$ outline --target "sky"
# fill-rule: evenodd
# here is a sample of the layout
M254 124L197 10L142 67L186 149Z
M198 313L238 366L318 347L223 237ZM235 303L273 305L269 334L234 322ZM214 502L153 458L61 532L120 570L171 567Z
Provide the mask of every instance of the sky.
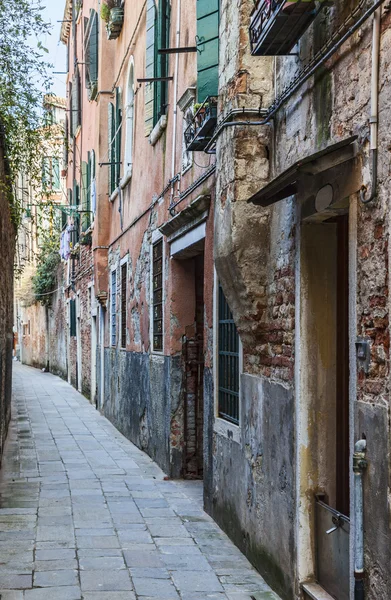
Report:
M45 6L43 13L43 18L52 25L51 34L42 38L42 44L49 50L48 61L55 66L51 70L51 74L53 79L52 90L57 96L65 97L66 89L66 74L53 74L53 72L64 72L66 68L66 47L60 40L61 23L56 21L61 21L63 18L65 4L65 0L43 0L42 4Z

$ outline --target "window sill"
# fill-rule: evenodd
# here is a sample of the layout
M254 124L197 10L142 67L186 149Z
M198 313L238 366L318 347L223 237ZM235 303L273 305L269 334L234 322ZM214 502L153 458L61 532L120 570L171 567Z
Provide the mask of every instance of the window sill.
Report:
M313 583L308 583L306 584L302 584L301 588L305 593L307 597L313 600L333 600L332 596L325 591L320 585Z
M213 429L215 433L230 440L238 444L241 444L241 433L240 426L229 422L224 420L219 417L215 417Z
M152 146L155 146L165 130L167 126L167 117L166 115L162 115L150 134L149 141Z

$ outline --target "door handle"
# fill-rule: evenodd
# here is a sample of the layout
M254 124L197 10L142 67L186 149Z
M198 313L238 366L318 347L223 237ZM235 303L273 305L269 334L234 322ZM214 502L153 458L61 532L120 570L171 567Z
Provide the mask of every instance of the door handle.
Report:
M339 528L339 525L337 525L333 527L326 531L326 534L329 535L335 531Z
M332 517L333 527L326 531L326 534L329 535L336 531L337 530L342 526L343 522L341 518L341 516L334 516Z

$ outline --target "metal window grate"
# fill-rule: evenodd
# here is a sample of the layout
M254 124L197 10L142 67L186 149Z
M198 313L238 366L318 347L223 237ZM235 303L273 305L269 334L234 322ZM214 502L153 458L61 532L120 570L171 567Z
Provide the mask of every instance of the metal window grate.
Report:
M126 334L127 330L126 323L126 319L127 313L126 309L127 297L126 299L127 291L127 265L123 264L121 268L121 347L126 349Z
M239 421L239 336L234 322L232 313L223 292L221 285L219 285L218 326L218 412L220 417L238 425Z
M153 245L153 351L163 351L163 240L160 240Z
M111 306L111 345L116 347L116 312L117 308L116 306L117 284L117 275L116 270L113 270L111 276L111 303L110 308Z

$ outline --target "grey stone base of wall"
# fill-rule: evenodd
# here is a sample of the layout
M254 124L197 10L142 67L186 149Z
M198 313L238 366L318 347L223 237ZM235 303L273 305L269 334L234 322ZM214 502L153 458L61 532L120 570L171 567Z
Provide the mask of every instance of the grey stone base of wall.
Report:
M182 370L180 357L157 356L146 353L137 353L108 348L104 350L104 402L101 404L101 376L100 349L97 354L98 408L115 426L120 432L141 449L145 451L170 477L177 478L181 477L183 468L183 452L180 444L174 447L171 443L171 423L183 405L182 390Z
M294 521L294 411L293 392L284 387L250 375L241 375L241 410L240 443L213 431L214 414L213 403L206 408L205 429L205 466L204 489L205 509L243 552L276 592L286 600L293 600L295 552ZM211 373L205 377L206 387L211 388Z
M8 338L6 342L5 347L1 353L0 351L0 466L1 464L2 454L7 435L9 423L11 418L12 381L12 350L13 348L12 339Z

